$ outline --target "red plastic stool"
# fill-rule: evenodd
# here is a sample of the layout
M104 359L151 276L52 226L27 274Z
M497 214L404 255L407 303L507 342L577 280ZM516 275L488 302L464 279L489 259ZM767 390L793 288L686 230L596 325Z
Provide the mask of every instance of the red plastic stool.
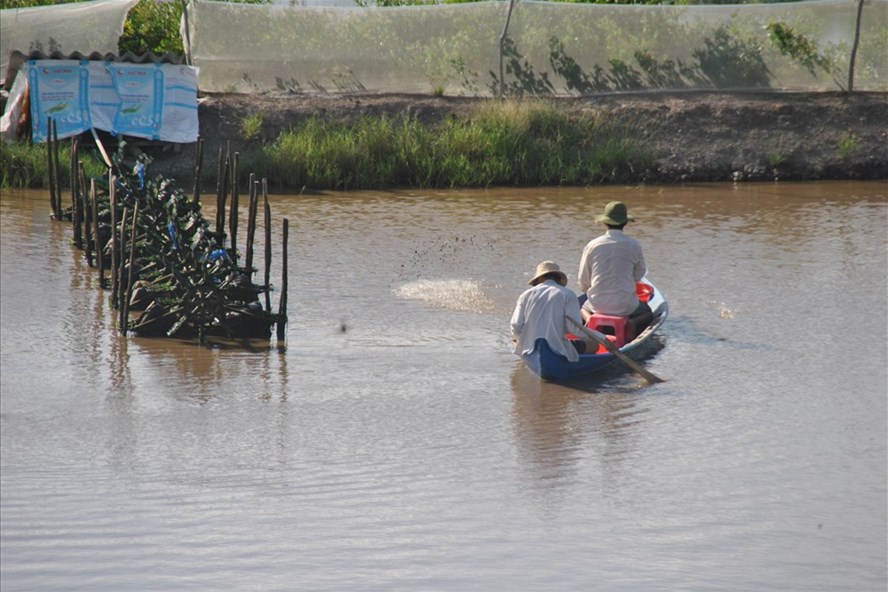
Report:
M601 354L608 353L609 351L605 346L600 344L596 353ZM614 336L605 334L606 339L612 342L616 345L616 339Z
M597 351L586 351L587 354L591 353L600 354L608 353L610 351L603 345L599 344ZM576 340L583 341L580 337L571 333L566 333L565 335L568 339L572 341ZM616 344L616 340L615 336L605 334L606 339Z
M622 316L613 316L597 313L593 313L586 324L587 327L607 335L613 335L615 344L620 347L626 344L631 337L632 328L628 317Z

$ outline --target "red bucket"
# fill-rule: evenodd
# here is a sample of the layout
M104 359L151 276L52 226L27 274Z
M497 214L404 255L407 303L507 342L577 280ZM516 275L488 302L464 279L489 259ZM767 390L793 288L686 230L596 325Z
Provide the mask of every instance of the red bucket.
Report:
M654 294L654 287L648 284L640 282L636 282L636 294L638 298L641 302L648 302Z

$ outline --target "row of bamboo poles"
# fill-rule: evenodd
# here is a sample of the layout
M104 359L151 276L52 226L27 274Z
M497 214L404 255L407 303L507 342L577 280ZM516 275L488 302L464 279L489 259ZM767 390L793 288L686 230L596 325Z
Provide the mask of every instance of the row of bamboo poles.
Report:
M147 177L147 159L140 160L130 171L124 164L120 151L115 160L108 157L98 137L94 140L108 165L108 177L87 180L80 160L81 140L72 137L69 163L70 205L64 206L56 122L50 118L47 146L50 204L54 219L72 221L74 247L84 252L88 266L97 270L99 288L109 291L110 305L118 312L117 325L123 336L130 332L143 336L170 337L197 337L200 342L209 336L233 338L269 338L274 325L278 341L284 339L287 320L287 268L288 218L283 218L281 280L277 312L272 311L270 278L272 259L271 229L272 223L266 182L250 174L248 213L243 258L237 246L240 208L238 154L219 150L215 230L201 213L200 181L203 156L203 140L198 141L194 191L189 198L170 179ZM261 201L263 213L265 267L263 284L254 284L254 245ZM142 313L136 319L130 318L133 311ZM264 294L264 308L258 295Z

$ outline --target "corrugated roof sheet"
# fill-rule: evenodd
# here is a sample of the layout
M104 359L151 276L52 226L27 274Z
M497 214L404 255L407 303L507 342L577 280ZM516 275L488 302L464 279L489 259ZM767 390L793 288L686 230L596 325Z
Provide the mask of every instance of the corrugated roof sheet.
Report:
M185 56L181 54L166 53L158 55L152 53L136 54L130 52L120 55L119 54L94 52L86 55L79 52L63 53L58 51L47 53L40 51L35 51L25 54L17 50L10 53L9 65L7 69L4 86L5 90L9 90L22 63L31 60L75 60L106 61L132 63L156 63L181 65L185 63Z

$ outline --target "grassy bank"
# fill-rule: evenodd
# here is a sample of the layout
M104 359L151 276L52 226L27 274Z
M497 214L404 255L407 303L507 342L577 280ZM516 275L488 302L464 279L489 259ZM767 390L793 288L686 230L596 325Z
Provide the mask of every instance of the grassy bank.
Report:
M46 144L33 144L29 143L15 144L0 142L0 188L48 188L49 184L48 161ZM71 159L70 142L60 141L59 160L61 167L61 182L63 186L70 186L69 164ZM106 168L99 158L82 152L80 160L83 162L85 174L89 177L97 177L105 174Z
M271 188L297 190L304 188L341 190L392 187L426 188L555 185L589 185L624 181L651 163L654 155L643 145L641 131L625 123L597 121L592 115L572 114L546 102L530 101L491 102L469 117L451 117L437 124L425 124L409 116L365 117L353 122L312 117L265 143L257 137L240 154L241 183L246 183L250 172L267 179ZM47 182L45 145L19 145L0 147L0 165L3 187L45 187ZM244 137L252 137L257 123L255 115L242 121ZM101 174L101 164L93 157L86 162L88 174ZM205 166L207 187L215 185L215 166ZM67 162L67 147L60 161Z
M265 178L276 188L367 189L398 186L423 188L549 185L585 185L619 181L652 162L653 156L643 145L639 131L630 125L600 122L591 117L571 115L544 101L491 102L471 117L451 118L429 127L410 117L365 117L353 123L312 118L280 135L275 141L241 152L241 170Z

